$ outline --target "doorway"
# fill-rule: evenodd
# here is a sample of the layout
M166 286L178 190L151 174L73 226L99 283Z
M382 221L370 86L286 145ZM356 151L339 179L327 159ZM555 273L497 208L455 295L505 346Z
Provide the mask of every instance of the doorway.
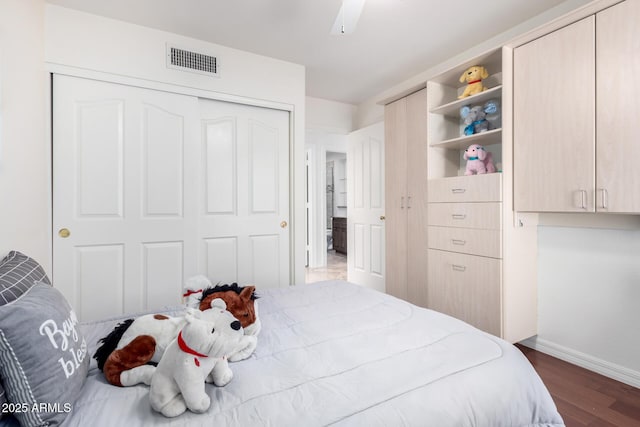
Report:
M314 207L313 202L308 205L308 222L316 237L315 242L310 241L310 249L323 253L313 258L321 260L314 265L310 264L306 269L306 283L310 283L324 280L347 280L347 258L348 254L347 239L347 156L345 151L334 151L327 147L322 146L310 151L310 167L308 177L308 200L317 202ZM313 152L318 157L314 163Z

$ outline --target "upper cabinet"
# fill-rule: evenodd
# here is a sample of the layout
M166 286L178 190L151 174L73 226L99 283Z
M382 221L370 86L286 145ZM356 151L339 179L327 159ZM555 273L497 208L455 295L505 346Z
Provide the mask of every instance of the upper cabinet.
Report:
M640 2L636 0L627 1L602 11L596 15L596 72L597 79L596 92L597 105L596 110L596 156L597 160L596 177L597 191L596 209L603 212L636 213L640 212L640 173L636 160L640 158L640 134L636 125L640 115Z
M557 212L595 212L640 213L640 175L635 168L635 160L640 154L637 131L631 127L640 115L640 82L633 78L640 70L640 30L637 25L640 20L640 1L626 1L516 48L514 53L514 206L517 211Z

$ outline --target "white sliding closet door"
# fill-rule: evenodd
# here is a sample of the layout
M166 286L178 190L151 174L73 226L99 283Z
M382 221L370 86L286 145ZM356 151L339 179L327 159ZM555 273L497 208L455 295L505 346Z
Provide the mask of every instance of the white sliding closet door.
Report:
M203 207L199 214L201 270L214 281L226 282L253 283L259 288L288 286L290 282L289 259L290 255L289 218L289 112L201 99L200 104L203 141L202 163L204 184L202 192Z
M85 79L55 75L53 89L53 284L68 298L81 320L86 321L127 312L156 308L180 302L183 280L197 272L197 166L199 162L198 98Z

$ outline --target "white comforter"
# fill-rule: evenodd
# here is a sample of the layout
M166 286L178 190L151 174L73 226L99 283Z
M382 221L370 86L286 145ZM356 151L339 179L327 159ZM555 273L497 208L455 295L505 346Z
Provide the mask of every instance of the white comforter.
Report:
M230 364L235 378L225 387L206 386L212 398L211 408L204 414L186 413L174 419L166 418L150 409L147 386L120 388L108 384L93 362L83 392L64 426L262 426L438 426L559 426L563 423L548 392L532 367L518 349L507 343L448 316L417 307L387 295L344 282L324 282L299 287L258 292L262 329L256 351L248 360ZM112 329L117 320L87 324L93 354L98 340Z

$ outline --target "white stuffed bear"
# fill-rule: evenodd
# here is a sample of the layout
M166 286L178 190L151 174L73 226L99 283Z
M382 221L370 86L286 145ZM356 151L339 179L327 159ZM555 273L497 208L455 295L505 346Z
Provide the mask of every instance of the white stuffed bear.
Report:
M204 311L190 310L185 317L186 323L176 339L167 348L151 379L149 399L153 409L168 417L178 416L188 409L197 413L205 412L210 406L210 397L205 391L205 380L220 386L226 385L234 376L228 365L226 356L239 350L243 346L242 340L244 333L242 326L226 309L226 305L222 299L215 299L211 304L211 309Z

